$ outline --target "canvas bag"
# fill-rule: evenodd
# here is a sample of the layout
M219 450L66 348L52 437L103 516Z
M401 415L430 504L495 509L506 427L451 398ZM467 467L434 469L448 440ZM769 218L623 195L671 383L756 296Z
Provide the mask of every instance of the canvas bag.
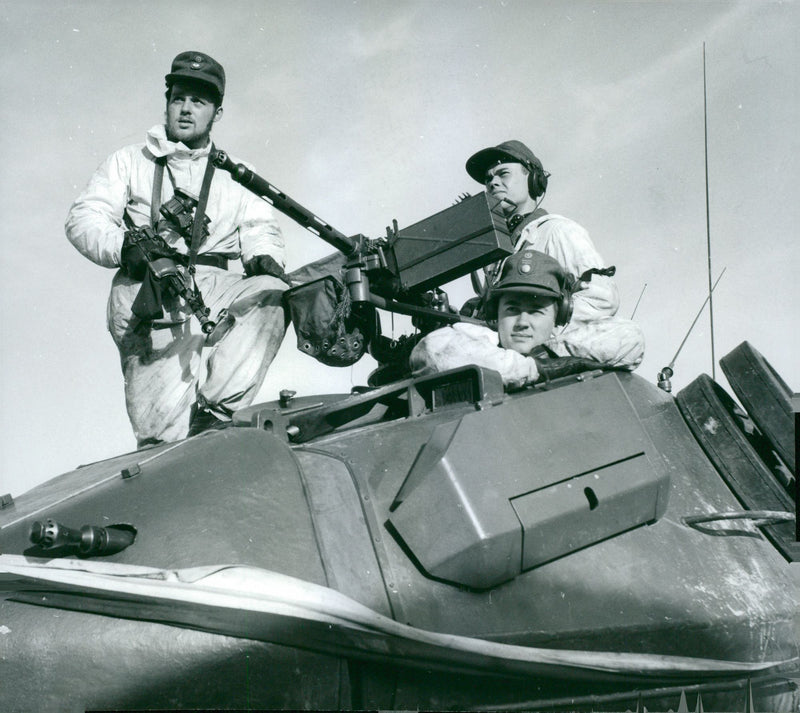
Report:
M340 280L331 274L287 290L283 297L285 309L294 326L297 337L297 348L302 352L329 366L349 366L359 360L366 351L369 335L369 317L358 313L354 310L349 294ZM374 309L370 305L369 312L374 319Z

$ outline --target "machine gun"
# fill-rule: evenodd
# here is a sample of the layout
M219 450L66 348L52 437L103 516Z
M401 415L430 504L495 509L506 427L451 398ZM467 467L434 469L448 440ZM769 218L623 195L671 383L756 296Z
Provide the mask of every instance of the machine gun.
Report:
M410 316L415 327L424 333L444 324L462 321L476 321L452 311L447 297L440 286L514 253L513 245L498 201L494 202L484 193L469 197L430 217L399 230L395 220L384 237L373 239L362 235L346 236L244 165L233 162L225 152L217 150L211 157L216 167L228 171L233 179L339 251L344 259L336 265L341 268L343 292L341 297L358 320L367 348L380 364L400 363L407 355L414 343L409 340L390 340L380 335L379 322L370 316L376 308Z

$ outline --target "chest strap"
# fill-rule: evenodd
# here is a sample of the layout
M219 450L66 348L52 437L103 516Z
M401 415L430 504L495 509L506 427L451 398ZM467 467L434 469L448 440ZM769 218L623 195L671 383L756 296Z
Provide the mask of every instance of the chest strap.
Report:
M546 211L541 208L537 208L532 212L523 216L519 215L513 216L506 222L511 232L511 236L512 244L516 246L522 231L528 224L548 215ZM544 219L542 223L547 222Z
M208 156L207 162L197 206L196 205L193 224L189 254L189 273L193 272L193 267L198 261L198 250L203 240L205 212L210 191L210 187L215 169L215 165L211 158L215 152L215 148L212 142Z
M150 219L151 227L154 231L159 220L164 169L167 161L166 156L156 157L151 202L151 212Z
M190 248L190 265L197 263L198 251L203 239L204 218L214 172L216 167L211 159L215 149L212 143L203 179L193 221ZM160 212L164 170L167 162L167 156L160 156L155 159L154 173L150 216L151 226L154 230L159 220Z
M198 264L212 266L227 270L228 264L228 258L224 255L213 253L197 254L203 239L205 210L207 203L215 167L213 162L210 158L215 148L212 144L193 220L188 265L190 272L193 272L193 265ZM166 155L155 158L154 174L151 201L150 221L151 227L154 231L160 218L161 197L164 172L167 161ZM129 229L134 229L135 225L128 214L124 211L123 220Z

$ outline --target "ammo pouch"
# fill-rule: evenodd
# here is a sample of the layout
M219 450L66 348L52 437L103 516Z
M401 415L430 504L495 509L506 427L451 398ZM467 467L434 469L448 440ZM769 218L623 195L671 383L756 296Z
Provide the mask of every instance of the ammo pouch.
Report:
M359 314L358 309L354 310L349 294L339 279L331 275L323 277L287 290L283 295L284 306L295 328L298 349L329 366L348 366L359 360L366 351L370 334L370 326L375 317L374 308L369 304L367 314Z

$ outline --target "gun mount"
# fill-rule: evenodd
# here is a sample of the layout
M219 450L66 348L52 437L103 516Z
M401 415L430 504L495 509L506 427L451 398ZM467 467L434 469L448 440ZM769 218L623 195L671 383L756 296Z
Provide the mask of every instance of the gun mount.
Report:
M349 301L357 311L368 312L370 307L411 316L415 326L423 333L443 324L461 321L475 321L451 310L448 297L439 287L513 253L513 245L498 202L493 203L485 193L469 197L421 221L400 229L394 220L385 237L374 239L361 235L347 236L292 199L279 189L244 165L235 163L222 151L216 151L211 158L217 167L229 172L233 179L342 253L344 261L335 265L341 272ZM374 329L365 334L373 355L380 361L393 359L386 344L380 344L379 332Z

